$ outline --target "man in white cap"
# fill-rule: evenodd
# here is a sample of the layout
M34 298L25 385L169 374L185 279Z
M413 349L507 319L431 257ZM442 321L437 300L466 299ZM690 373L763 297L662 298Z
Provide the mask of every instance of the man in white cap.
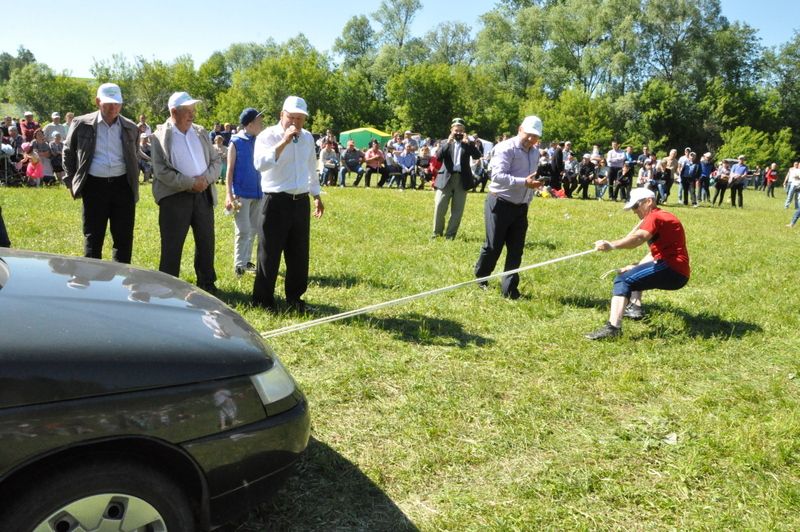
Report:
M262 225L259 235L258 262L253 293L253 303L269 310L276 310L274 291L282 254L286 264L285 287L286 304L298 312L306 312L306 305L302 298L308 284L310 224L310 208L308 196L313 196L315 217L322 217L324 210L316 169L317 165L314 140L311 134L303 128L308 115L307 105L303 98L289 95L284 102L278 123L267 128L258 135L254 151L254 165L261 173L261 187L265 197Z
M609 319L603 327L584 336L592 341L619 336L622 331L622 318L642 319L644 315L641 304L641 292L649 289L677 290L686 285L690 276L690 267L684 229L680 221L672 214L656 207L655 193L647 188L640 187L631 191L630 197L623 208L634 212L641 221L626 237L612 241L602 240L595 242L595 249L599 251L608 251L616 249L632 249L646 242L649 246L649 252L639 263L620 268L614 282Z
M477 147L468 139L465 133L465 124L462 118L454 118L451 124L451 131L449 137L441 143L436 155L437 159L443 163L443 172L436 178L435 185L436 190L434 207L433 238L444 236L449 240L454 239L459 228L466 202L467 193L474 185L474 179L471 169L471 159L479 159L481 154ZM445 218L449 206L451 213L450 217L445 230Z
M194 264L197 285L211 294L217 293L215 265L214 206L217 200L217 192L214 184L220 173L222 160L212 146L207 133L202 127L194 123L195 107L200 100L194 99L186 92L175 92L169 97L168 106L170 117L162 124L158 125L151 138L151 157L153 169L153 195L159 207L159 227L161 239L160 271L179 277L183 246L190 227L192 228L195 244L195 255Z
M494 269L504 247L506 247L506 258L504 271L513 270L520 266L522 258L528 225L528 206L533 197L533 190L542 187L542 182L536 179L540 153L538 145L542 132L542 121L536 116L527 116L519 127L517 136L501 142L494 149L494 154L491 160L491 180L484 210L486 237L475 266L475 274L478 278L490 275ZM500 290L505 298L514 299L520 298L518 273L503 277ZM484 289L487 285L485 281L480 284Z
M120 114L123 101L120 89L115 83L103 83L97 90L95 99L98 111L77 117L73 121L63 146L64 181L74 198L82 198L83 208L84 256L101 259L106 229L109 224L112 238L112 259L118 262L131 263L135 214L135 204L138 200L139 172L137 155L138 131L135 123Z
M51 122L45 126L43 132L45 136L45 141L50 142L54 140L54 134L57 133L61 134L62 139L65 138L67 133L65 125L61 123L61 118L59 112L53 112L51 115Z

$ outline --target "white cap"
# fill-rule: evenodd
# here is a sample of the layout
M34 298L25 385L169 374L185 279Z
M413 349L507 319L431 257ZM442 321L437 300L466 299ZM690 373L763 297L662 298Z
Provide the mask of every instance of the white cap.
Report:
M653 191L647 188L641 187L636 188L630 191L629 199L623 207L624 210L628 210L632 208L637 203L642 200L650 198L653 199L656 197Z
M100 103L113 103L122 104L123 100L120 88L119 86L113 83L104 83L98 87L96 96L100 101Z
M289 113L300 113L308 116L307 105L304 99L300 97L296 96L288 96L284 102L282 110Z
M531 115L525 117L521 125L522 131L527 134L534 134L541 137L543 128L541 119L539 117Z
M24 114L24 116L33 116L33 112L29 111L26 111Z
M194 105L202 101L198 99L193 99L188 93L184 91L185 92L176 92L171 95L168 101L168 109L170 110L174 109L178 107Z
M56 118L60 118L60 114L58 112L54 112L51 115L51 117L52 119Z

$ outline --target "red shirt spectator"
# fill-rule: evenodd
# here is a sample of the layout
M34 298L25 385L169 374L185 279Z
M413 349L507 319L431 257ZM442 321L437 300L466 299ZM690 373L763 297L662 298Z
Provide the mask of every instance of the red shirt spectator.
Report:
M26 142L32 142L34 139L34 134L36 130L40 128L39 122L34 121L32 112L26 112L22 121L20 121L20 132Z

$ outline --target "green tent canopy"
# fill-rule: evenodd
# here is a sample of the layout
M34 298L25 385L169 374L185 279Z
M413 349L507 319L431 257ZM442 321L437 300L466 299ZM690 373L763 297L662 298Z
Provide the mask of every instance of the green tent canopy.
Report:
M356 147L363 150L368 148L369 142L373 139L377 139L380 145L382 146L392 138L391 134L369 127L348 130L340 133L339 140L340 145L345 146L348 140L353 140Z

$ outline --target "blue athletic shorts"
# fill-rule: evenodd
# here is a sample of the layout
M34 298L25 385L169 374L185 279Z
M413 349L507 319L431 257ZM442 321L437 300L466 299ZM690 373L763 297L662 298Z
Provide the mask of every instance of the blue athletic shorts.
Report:
M632 291L643 291L653 289L676 290L681 288L687 284L688 278L670 268L664 261L656 261L639 265L625 272L619 274L614 278L613 296L622 296L629 298Z

